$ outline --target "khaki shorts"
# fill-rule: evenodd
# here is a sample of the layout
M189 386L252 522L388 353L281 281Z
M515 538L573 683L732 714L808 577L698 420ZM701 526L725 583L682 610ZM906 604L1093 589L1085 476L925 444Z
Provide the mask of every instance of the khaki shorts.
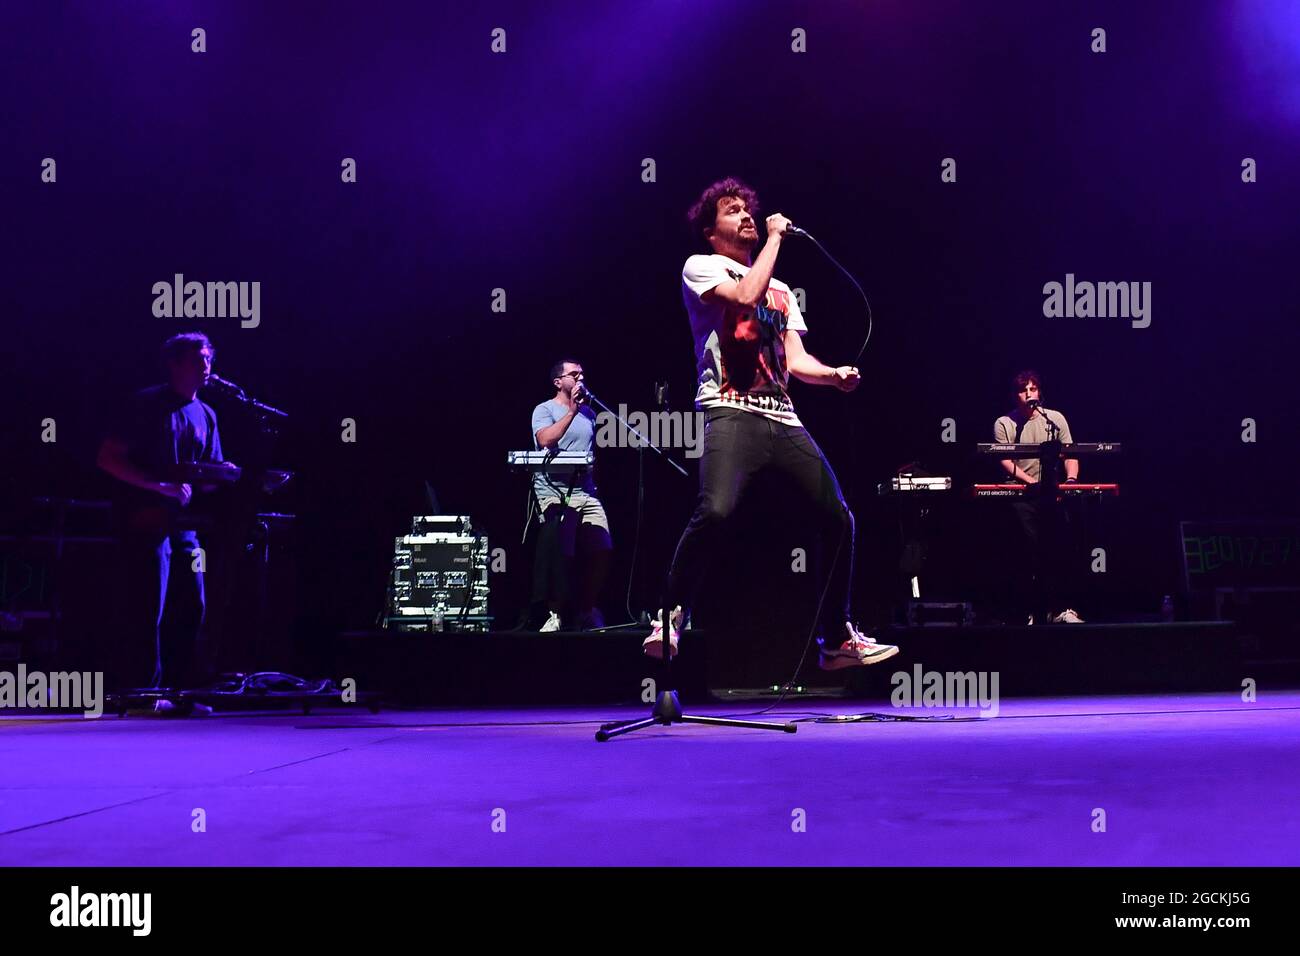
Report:
M581 490L576 490L568 496L567 507L580 515L580 523L594 525L603 529L608 534L610 530L608 520L604 509L599 499ZM537 498L544 522L546 513L550 508L562 505L561 497L553 495L538 494Z

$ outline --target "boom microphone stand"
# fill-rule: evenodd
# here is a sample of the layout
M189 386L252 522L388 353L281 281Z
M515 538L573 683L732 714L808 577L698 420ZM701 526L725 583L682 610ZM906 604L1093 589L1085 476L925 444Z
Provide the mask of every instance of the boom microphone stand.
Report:
M582 387L583 397L589 400L619 421L627 431L635 435L639 441L638 450L638 529L640 524L644 490L644 450L647 446L653 448L667 463L671 465L684 477L689 477L685 469L677 462L633 427L621 416L602 401L583 383ZM628 623L609 626L595 629L595 633L607 633L641 627L640 621L633 620Z
M641 443L641 447L650 447L684 477L689 477L687 472L680 464L670 457L661 449L640 432L631 426L626 420L597 397L584 383L582 387L585 397L590 399L593 403L619 421L627 431L636 436Z
M267 404L246 393L242 386L213 374L205 385L233 404L257 430L250 446L240 458L244 465L242 479L230 489L219 528L213 530L222 572L211 595L207 653L210 664L219 672L223 658L240 669L256 670L238 658L251 656L274 657L267 634L272 542L277 536L273 517L258 516L263 496L289 479L273 479L271 467L283 424L290 418L287 412ZM249 603L253 624L237 627L236 611L243 605L236 580L237 568L251 553L256 600Z
M683 723L771 730L793 733L797 732L797 725L792 722L782 724L683 714L677 691L671 689L659 692L650 716L646 718L605 724L595 733L595 739L600 742L655 725L670 726L675 723ZM615 418L646 447L650 447L684 476L688 476L685 469L645 436L629 425L625 419L598 398L584 385L586 396L600 408ZM662 611L662 648L665 683L671 682L671 609L665 607Z

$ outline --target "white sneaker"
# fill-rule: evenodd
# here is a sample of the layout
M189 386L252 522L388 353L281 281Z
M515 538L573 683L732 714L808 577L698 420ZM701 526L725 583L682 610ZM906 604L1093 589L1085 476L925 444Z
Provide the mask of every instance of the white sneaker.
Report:
M663 659L663 624L664 612L661 607L658 615L652 622L652 628L650 636L643 641L643 651L647 656L657 659ZM677 656L684 616L681 606L676 606L669 618L669 643L671 656Z
M1068 608L1063 611L1051 619L1055 623L1073 624L1076 623L1085 623L1083 619L1072 609Z
M551 611L547 620L538 631L541 633L549 633L559 631L561 623L558 613Z
M829 649L823 644L819 657L819 666L824 670L834 670L857 666L865 666L885 660L897 654L899 650L897 646L878 643L857 629L852 623L846 622L845 626L848 637L838 648Z

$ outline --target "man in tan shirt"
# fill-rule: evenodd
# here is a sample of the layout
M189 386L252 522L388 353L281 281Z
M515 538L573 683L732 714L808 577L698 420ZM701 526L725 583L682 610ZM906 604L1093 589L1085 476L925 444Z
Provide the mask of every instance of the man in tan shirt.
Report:
M1040 386L1037 372L1030 370L1017 374L1014 384L1018 405L1014 411L997 419L994 428L994 441L998 443L1040 443L1054 438L1066 444L1073 442L1068 422L1061 412L1043 407L1040 403ZM1035 458L1017 460L1005 459L1001 461L1002 467L1014 478L1027 484L1035 484L1040 480L1041 462ZM1066 481L1077 481L1079 464L1077 459L1066 459L1065 464Z
M1027 616L1028 622L1082 623L1082 618L1071 608L1061 609L1060 589L1069 576L1065 563L1066 537L1062 526L1065 517L1054 502L1045 502L1038 496L1029 494L1012 502L1022 534L1024 559L1032 577L1031 590L1020 598L1027 606L1016 609ZM997 419L994 426L994 440L999 443L1039 444L1053 439L1068 444L1073 442L1068 422L1062 412L1041 406L1041 379L1036 371L1026 370L1016 375L1013 385L1018 407ZM1002 459L1000 465L1012 478L1027 485L1038 485L1041 479L1042 462L1038 458ZM1065 482L1078 481L1079 459L1065 459L1064 464ZM1056 468L1056 460L1049 460L1049 465Z

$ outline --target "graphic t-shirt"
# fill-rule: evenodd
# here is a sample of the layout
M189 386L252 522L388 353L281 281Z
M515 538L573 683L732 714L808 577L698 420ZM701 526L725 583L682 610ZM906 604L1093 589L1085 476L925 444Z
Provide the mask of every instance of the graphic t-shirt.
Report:
M587 470L583 479L573 484L576 469L568 466L553 466L543 471L534 471L534 488L539 497L555 497L568 491L571 486L593 495L596 490L591 469ZM581 408L557 443L559 450L584 452L593 449L595 431L594 422L596 413L587 405ZM534 449L542 450L536 436L539 431L561 420L568 412L567 407L554 399L535 406L532 416L532 432Z
M741 280L750 267L722 254L692 255L685 263L682 279L683 298L690 318L697 359L698 379L697 408L728 407L741 408L793 426L800 425L787 390L789 374L786 365L783 337L787 328L803 334L808 330L791 289L775 277L770 282L764 300L751 312L738 312L716 298L706 303L701 296L728 280Z
M1038 414L1027 420L1018 409L997 419L994 428L994 441L998 443L1026 443L1039 444L1050 439L1047 423ZM1073 442L1068 422L1062 413L1039 406L1040 415L1046 415L1059 429L1059 440L1063 443ZM1017 459L1016 464L1034 479L1040 479L1041 467L1040 460L1036 459Z

